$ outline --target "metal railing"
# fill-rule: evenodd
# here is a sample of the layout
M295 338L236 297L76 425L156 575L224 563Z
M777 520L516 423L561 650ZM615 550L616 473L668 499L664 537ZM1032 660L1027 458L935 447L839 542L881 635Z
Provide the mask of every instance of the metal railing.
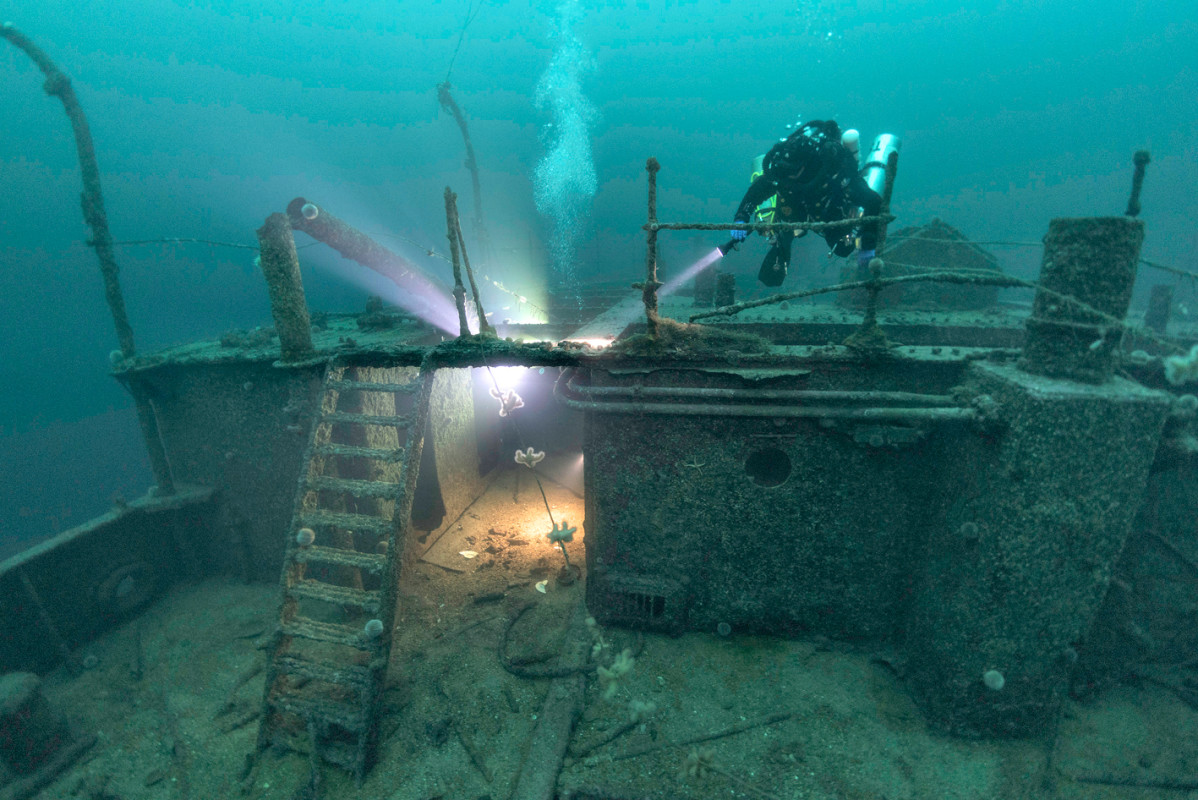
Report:
M876 322L878 296L883 289L896 284L928 282L1032 289L1093 318L1096 325L1134 335L1138 339L1150 341L1168 350L1178 350L1177 345L1150 330L1104 312L1071 295L1055 291L1039 283L987 270L953 270L882 278L883 259L875 258L870 263L870 278L792 292L776 294L766 298L728 305L688 316L688 322L734 315L745 310L829 293L864 290L868 293L861 328L850 340L885 342ZM756 223L692 223L660 222L657 217L657 175L661 167L655 157L646 161L648 176L647 222L641 227L646 233L646 279L631 286L641 291L649 335L655 335L660 321L657 291L663 284L657 275L657 238L660 231L692 230L699 231L722 231L743 230L766 234L784 230L818 232L853 228L863 224L878 223L880 232L897 217L888 213L873 216L827 221ZM1127 216L1131 216L1142 183L1145 160L1137 153L1133 197ZM1198 274L1172 268L1144 259L1137 258L1138 263L1197 280ZM1044 246L1044 242L986 242L1026 246ZM965 240L946 240L958 244L976 244Z

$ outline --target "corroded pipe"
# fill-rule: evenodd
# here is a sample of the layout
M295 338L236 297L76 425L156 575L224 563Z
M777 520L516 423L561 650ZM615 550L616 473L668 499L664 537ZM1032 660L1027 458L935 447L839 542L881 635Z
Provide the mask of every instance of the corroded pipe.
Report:
M387 278L405 291L415 311L425 318L439 320L443 317L442 310L434 307L428 298L433 297L448 298L452 293L449 287L421 271L416 265L376 242L370 237L329 212L326 208L317 205L302 197L297 197L288 204L286 211L292 229L301 231L326 244L345 257L371 269Z
M127 359L135 354L133 333L128 319L118 278L119 270L115 258L101 191L100 175L88 122L74 92L69 77L60 70L50 57L9 22L5 22L0 28L0 35L25 52L45 75L44 92L59 98L70 121L74 134L83 187L81 201L84 219L92 232L92 238L88 243L96 252L104 282L106 298L114 321L122 355Z
M555 384L555 395L568 407L583 411L597 413L652 414L698 416L830 419L863 422L887 422L911 424L930 423L967 423L976 421L981 417L975 408L950 407L882 407L848 408L831 405L764 405L753 403L686 403L596 400L587 398L585 389L573 383L572 371L567 371Z
M310 327L310 320L292 230L286 215L274 212L257 231L260 247L259 265L266 279L272 314L280 341L283 362L300 360L314 353Z
M888 391L783 390L764 390L718 387L665 387L637 385L623 386L586 386L570 382L569 390L587 398L600 397L659 398L693 398L709 400L732 400L757 403L780 401L795 403L874 404L900 404L923 407L958 407L957 403L949 395L926 395L908 392Z
M83 185L81 203L84 220L93 233L88 243L96 252L105 289L105 295L114 323L122 357L127 359L136 354L133 332L129 321L119 281L119 268L115 258L112 238L108 228L94 146L87 120L74 92L69 77L61 71L49 56L8 21L0 25L0 35L25 52L45 75L44 91L60 100L72 126ZM131 383L127 386L134 400L139 423L156 483L155 494L161 497L175 492L168 458L161 440L156 415L148 398L137 384Z

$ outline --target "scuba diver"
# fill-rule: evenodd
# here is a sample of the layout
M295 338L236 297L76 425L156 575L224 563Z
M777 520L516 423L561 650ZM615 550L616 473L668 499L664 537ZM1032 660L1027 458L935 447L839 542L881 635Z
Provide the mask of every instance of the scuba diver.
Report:
M801 125L787 138L774 145L764 157L734 216L734 222L779 222L832 221L854 217L859 207L865 216L877 216L883 199L858 172L857 155L858 135L854 129L843 134L835 121L813 121ZM786 277L795 230L779 230L770 235L772 245L763 262L758 277L763 284L773 287L781 285ZM833 228L823 234L833 254L842 257L850 255L856 247L851 229ZM859 266L867 265L874 256L877 233L876 222L860 225L858 257ZM729 245L744 241L750 231L734 229Z

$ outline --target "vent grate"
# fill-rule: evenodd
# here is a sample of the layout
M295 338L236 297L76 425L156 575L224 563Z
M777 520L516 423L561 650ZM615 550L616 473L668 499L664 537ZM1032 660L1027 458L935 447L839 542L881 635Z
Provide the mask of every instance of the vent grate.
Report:
M597 579L588 585L588 608L603 624L613 624L676 633L684 629L688 603L687 595L678 581L663 577L614 572Z
M666 616L666 596L638 592L626 592L611 594L612 612L624 618L640 619L648 623Z

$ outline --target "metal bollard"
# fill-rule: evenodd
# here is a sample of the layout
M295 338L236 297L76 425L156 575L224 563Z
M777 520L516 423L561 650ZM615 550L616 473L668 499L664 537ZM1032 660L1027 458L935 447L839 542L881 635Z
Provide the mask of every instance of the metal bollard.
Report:
M735 275L721 272L717 274L714 302L717 307L729 306L735 304L736 300L736 292Z
M1174 288L1168 284L1157 284L1152 287L1144 319L1145 326L1159 334L1164 335L1170 319Z

